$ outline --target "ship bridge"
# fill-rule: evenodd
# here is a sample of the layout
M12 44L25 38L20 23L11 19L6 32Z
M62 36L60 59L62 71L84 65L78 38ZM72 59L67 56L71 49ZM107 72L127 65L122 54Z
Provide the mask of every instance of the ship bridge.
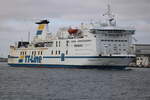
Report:
M115 15L113 14L112 13L111 8L110 10L110 5L108 5L108 11L102 16L106 16L106 23L99 23L99 25L95 25L94 27L90 29L90 33L94 34L96 38L97 51L99 54L100 55L111 55L115 54L118 55L123 54L121 55L127 54L131 54L133 50L132 50L131 46L132 42L132 35L134 35L135 31L135 29L130 27L120 27L116 25Z

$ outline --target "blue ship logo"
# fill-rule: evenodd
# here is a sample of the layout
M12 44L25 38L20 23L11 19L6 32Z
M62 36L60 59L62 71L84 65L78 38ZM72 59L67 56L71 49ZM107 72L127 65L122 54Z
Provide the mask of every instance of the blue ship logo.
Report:
M42 59L42 56L20 56L18 62L21 63L41 63Z

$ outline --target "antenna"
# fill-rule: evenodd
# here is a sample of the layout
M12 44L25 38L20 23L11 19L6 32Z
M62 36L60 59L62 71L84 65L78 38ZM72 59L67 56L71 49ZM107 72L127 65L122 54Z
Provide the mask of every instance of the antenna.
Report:
M108 17L108 21L110 26L116 26L116 21L114 17L116 16L112 13L111 4L110 0L108 0L107 10L105 14L103 14L103 16L107 16Z

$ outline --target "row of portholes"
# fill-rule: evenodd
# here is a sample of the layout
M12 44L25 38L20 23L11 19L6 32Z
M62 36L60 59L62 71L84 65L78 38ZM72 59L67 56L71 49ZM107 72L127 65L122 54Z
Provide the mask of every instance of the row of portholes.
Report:
M101 40L101 41L114 42L127 42L127 40Z
M51 54L52 55L60 55L61 53L61 51L60 50L56 51L58 50L54 51L52 49ZM68 55L68 50L66 50L65 54Z
M35 55L33 56L38 55L42 55L44 53L41 51L33 51L32 50L31 55ZM24 55L23 56L27 55L27 51L22 51L21 50L20 55ZM30 54L29 53L29 55L30 55Z

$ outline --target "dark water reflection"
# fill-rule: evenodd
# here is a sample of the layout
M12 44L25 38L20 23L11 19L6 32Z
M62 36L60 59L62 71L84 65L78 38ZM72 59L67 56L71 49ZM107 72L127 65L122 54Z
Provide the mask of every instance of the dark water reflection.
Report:
M0 63L0 100L150 100L150 69L146 68L132 68L132 70L109 70L87 69L67 69L69 68L63 69L64 68L59 69L41 68L20 68L10 67L5 63Z

